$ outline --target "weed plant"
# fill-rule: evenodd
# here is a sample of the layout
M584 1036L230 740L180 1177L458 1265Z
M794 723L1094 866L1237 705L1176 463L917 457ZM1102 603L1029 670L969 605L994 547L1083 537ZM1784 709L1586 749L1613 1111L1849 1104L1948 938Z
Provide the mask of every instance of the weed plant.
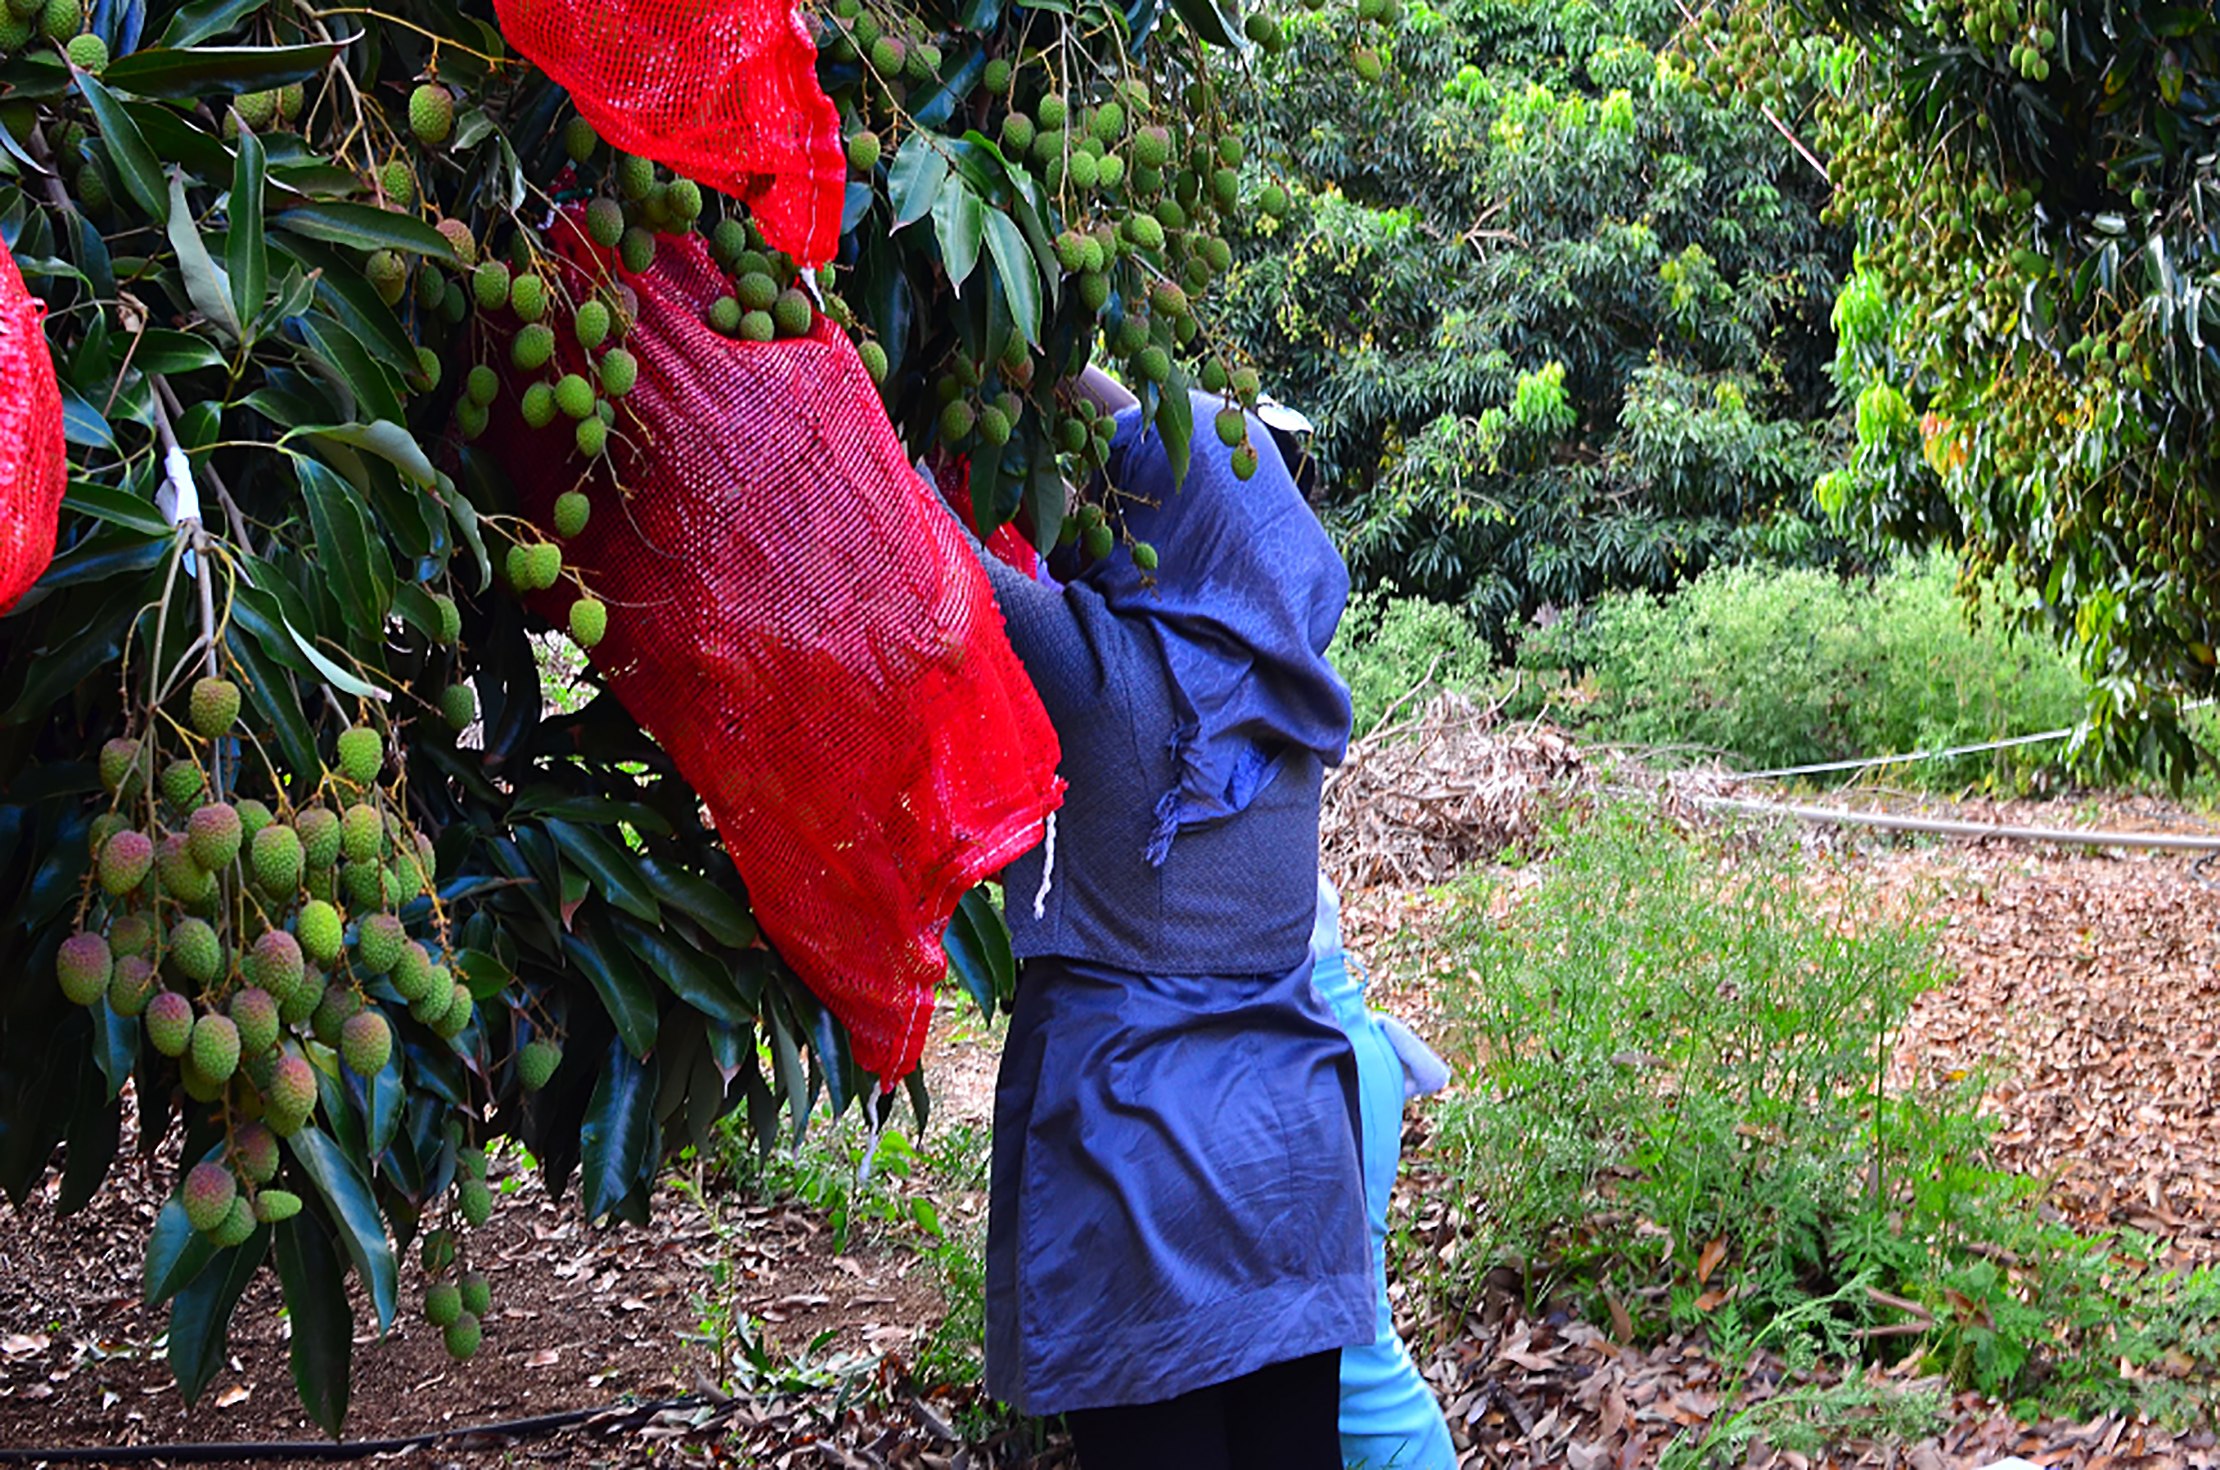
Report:
M1959 1385L2064 1413L2129 1407L2179 1417L2220 1385L2220 1276L2159 1272L2157 1243L2127 1235L2088 1238L2043 1217L2035 1185L1992 1166L1972 1082L1951 1091L1890 1092L1894 1040L1914 998L1940 980L1931 932L1885 911L1871 892L1770 836L1713 846L1628 806L1557 831L1547 864L1530 874L1477 873L1458 885L1433 957L1463 1085L1437 1109L1430 1164L1448 1175L1445 1197L1479 1201L1450 1248L1403 1260L1452 1309L1501 1263L1524 1267L1536 1291L1578 1297L1599 1322L1616 1302L1643 1336L1700 1327L1730 1361L1767 1348L1796 1368L1918 1355Z

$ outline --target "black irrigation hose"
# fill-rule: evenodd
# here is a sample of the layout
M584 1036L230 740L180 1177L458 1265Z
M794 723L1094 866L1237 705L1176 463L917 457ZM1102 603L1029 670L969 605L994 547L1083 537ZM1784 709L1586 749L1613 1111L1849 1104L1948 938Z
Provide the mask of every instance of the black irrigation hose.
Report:
M377 1440L338 1441L218 1442L171 1444L145 1444L104 1447L21 1448L0 1447L0 1464L37 1463L109 1464L166 1461L181 1463L234 1463L277 1460L352 1461L460 1439L507 1440L541 1435L600 1419L643 1420L670 1409L699 1407L711 1401L698 1395L640 1403L571 1410L530 1417Z

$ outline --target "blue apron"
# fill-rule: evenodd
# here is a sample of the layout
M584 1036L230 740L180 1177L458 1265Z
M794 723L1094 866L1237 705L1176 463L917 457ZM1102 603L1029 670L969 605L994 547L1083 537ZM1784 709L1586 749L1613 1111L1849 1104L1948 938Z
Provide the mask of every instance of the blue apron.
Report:
M1311 984L1309 961L1280 976L1157 976L1058 958L1035 958L1025 964L997 1083L987 1251L987 1389L1027 1414L1163 1401L1285 1360L1374 1340L1375 1298L1356 1139L1356 1068L1348 1040Z

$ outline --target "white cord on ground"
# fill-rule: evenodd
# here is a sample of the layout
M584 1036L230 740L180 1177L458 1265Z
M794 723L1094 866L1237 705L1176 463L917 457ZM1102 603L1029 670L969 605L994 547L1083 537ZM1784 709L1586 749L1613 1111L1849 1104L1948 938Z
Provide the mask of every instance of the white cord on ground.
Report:
M1876 757L1856 758L1747 772L1729 772L1737 780L1760 780L1852 771L1920 761L1948 759L2067 739L2080 727L2065 727L2037 733L1943 748ZM2207 697L2184 704L2181 708L2186 711L2210 706L2215 702Z
M1909 833L2088 846L2220 853L2220 837L2162 833L2034 827L1919 817L1738 799L1689 793L1685 799L1701 807L1759 816L1778 816L1812 824L1858 826Z

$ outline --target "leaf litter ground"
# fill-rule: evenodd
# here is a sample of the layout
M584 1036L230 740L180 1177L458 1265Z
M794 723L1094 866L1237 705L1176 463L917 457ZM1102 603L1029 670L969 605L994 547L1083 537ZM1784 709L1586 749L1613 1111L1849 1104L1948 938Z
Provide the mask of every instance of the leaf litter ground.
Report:
M583 1407L696 1395L687 1409L614 1419L514 1443L459 1441L387 1458L430 1465L699 1463L918 1467L1069 1466L1058 1438L979 1416L961 1392L910 1393L902 1375L942 1308L923 1258L887 1242L837 1251L827 1221L801 1206L711 1194L715 1221L667 1190L652 1229L597 1231L523 1181L477 1238L497 1302L480 1357L456 1366L408 1312L383 1344L359 1333L352 1438L396 1436ZM1902 1038L1899 1081L1981 1075L2002 1165L2054 1182L2051 1204L2084 1230L2130 1227L2167 1237L2178 1263L2220 1260L2220 876L2185 857L2111 855L1990 843L1888 843L1814 834L1909 909L1936 921L1953 982L1919 1002ZM175 1161L119 1158L116 1181L86 1213L57 1219L48 1196L29 1201L0 1243L0 1448L316 1438L293 1398L274 1283L264 1276L239 1309L228 1368L188 1411L160 1362L161 1317L138 1302L140 1248ZM1655 1463L1666 1445L1788 1389L1827 1390L1761 1358L1741 1377L1713 1358L1701 1333L1625 1348L1611 1324L1521 1310L1513 1282L1498 1281L1454 1323L1407 1323L1452 1420L1465 1465L1625 1470ZM1971 1470L2014 1456L2062 1470L2220 1467L2210 1425L2179 1436L2123 1419L2034 1424L1905 1372L1868 1386L1874 1404L1933 1396L1934 1416L1859 1438L1855 1420L1827 1453L1804 1457L1754 1441L1741 1464ZM715 1360L699 1339L711 1274L721 1265L733 1283L728 1305L758 1319L775 1350L851 1370L839 1385L703 1398ZM1422 974L1399 969L1390 935L1426 926L1439 904L1421 889L1376 888L1350 898L1350 945L1377 962L1376 1000L1425 1030L1432 1024ZM999 1034L945 1002L927 1061L936 1080L936 1127L986 1122ZM2204 827L2180 808L2140 799L2100 805L1965 803L1953 815L2062 825ZM1398 1207L1421 1233L1427 1224L1426 1113L1415 1108L1407 1135L1408 1173ZM954 1218L977 1213L980 1200L936 1200ZM413 1265L404 1274L404 1302L422 1290Z

